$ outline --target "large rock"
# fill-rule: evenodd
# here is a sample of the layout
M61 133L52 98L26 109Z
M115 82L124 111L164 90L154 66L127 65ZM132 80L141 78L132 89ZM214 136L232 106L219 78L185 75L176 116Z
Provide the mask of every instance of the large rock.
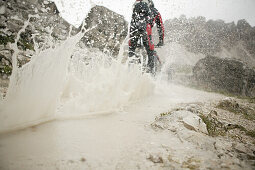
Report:
M23 26L25 21L29 20L29 16L31 16L30 22L30 26L26 30L25 34L29 34L28 38L31 37L31 34L38 34L35 39L41 39L50 33L49 31L51 27L53 29L51 34L57 36L58 39L64 36L67 36L70 25L64 19L60 17L56 5L52 2L45 0L31 0L33 1L25 0L9 0L7 1L1 1L0 5L5 7L6 10L4 14L2 14L0 19L1 21L1 32L8 35L12 35L15 39L18 32ZM59 30L60 27L63 30Z
M19 66L21 66L26 63L30 61L30 57L35 53L35 46L34 41L38 48L42 50L49 47L52 41L57 41L65 39L67 37L70 25L64 19L60 17L56 6L54 3L47 0L9 0L7 1L0 1L0 9L1 7L0 16L0 53L1 57L0 64L0 78L4 78L8 77L11 73L12 67L12 58L13 50L9 44L14 43L17 37L17 33L23 28L26 21L29 21L29 25L26 27L25 31L21 33L18 43L17 43L19 50L17 57ZM52 39L49 41L50 37Z
M39 48L39 50L44 50L59 41L65 40L68 36L71 25L62 18L61 17L55 3L47 0L9 0L7 1L0 1L0 56L1 54L0 63L0 78L10 76L12 68L11 62L11 58L13 51L9 44L14 43L18 32L23 27L25 22L29 20L30 23L22 33L18 42L18 47L20 51L18 54L18 62L20 67L31 59L29 58L35 53L35 46ZM85 25L86 29L92 29L86 33L81 41L83 43L88 47L98 48L102 51L107 52L115 56L117 55L121 45L127 34L127 27L128 25L123 16L117 14L102 6L96 6L92 8L85 21ZM72 32L72 36L82 28L77 29L73 27ZM6 60L10 61L7 65Z
M98 48L102 51L107 52L115 56L119 53L120 46L126 37L127 36L128 28L128 24L124 19L124 17L102 6L96 6L91 9L91 10L88 15L88 16L85 21L86 23L85 27L88 29L95 28L90 31L86 33L82 40L85 44L87 46L91 47Z
M181 129L187 129L193 131L199 132L201 133L208 134L208 132L206 126L206 125L200 117L193 113L189 111L184 110L180 110L178 111L174 111L165 115L163 115L156 120L152 125L153 128L166 129L167 129L174 132Z
M208 56L198 61L193 70L194 77L198 84L198 85L202 86L207 89L230 93L237 95L242 95L246 96L255 97L255 73L254 69L249 68L244 64L242 62L230 59L223 59L212 56Z

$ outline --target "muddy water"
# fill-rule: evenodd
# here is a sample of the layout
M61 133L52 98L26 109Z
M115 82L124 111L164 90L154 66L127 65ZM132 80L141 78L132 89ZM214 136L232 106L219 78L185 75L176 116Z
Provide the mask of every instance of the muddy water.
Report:
M0 169L97 169L126 169L153 168L152 162L147 159L149 153L154 152L160 152L159 146L171 143L176 144L180 143L179 139L175 136L157 133L150 128L150 124L159 113L164 112L176 106L181 103L194 102L200 102L220 99L222 96L177 86L175 85L166 85L156 88L156 92L153 96L132 104L128 107L124 107L122 111L93 115L87 115L87 117L63 120L54 121L22 130L6 134L0 135Z

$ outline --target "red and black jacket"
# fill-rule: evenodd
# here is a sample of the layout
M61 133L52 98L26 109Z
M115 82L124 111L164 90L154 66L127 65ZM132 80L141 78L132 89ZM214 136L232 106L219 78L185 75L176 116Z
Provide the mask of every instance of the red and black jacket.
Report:
M155 7L153 7L152 9L151 7L152 17L152 25L151 23L152 27L153 27L155 23L156 23L159 36L159 39L163 44L164 40L164 28L163 21L161 15Z
M164 39L164 28L163 21L161 15L157 9L152 5L149 4L148 0L136 0L136 2L134 6L131 22L130 30L130 34L132 34L132 32L136 30L145 31L148 23L149 24L150 24L152 29L155 23L156 23L159 36L159 40L163 43Z

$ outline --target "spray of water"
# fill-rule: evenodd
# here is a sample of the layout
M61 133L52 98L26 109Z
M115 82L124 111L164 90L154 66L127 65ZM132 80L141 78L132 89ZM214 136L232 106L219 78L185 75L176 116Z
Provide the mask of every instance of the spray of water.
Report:
M153 93L154 86L153 82L149 76L141 74L138 68L129 69L127 65L122 64L120 60L116 60L94 49L82 49L76 46L83 34L79 32L76 36L70 37L65 41L54 47L48 49L34 55L29 63L18 69L14 62L15 70L11 78L10 84L6 98L0 105L0 133L23 128L56 119L62 119L79 118L88 115L109 112L113 112L117 110L121 110L124 106L142 99ZM13 61L16 61L14 56Z
M102 113L110 113L121 110L124 106L142 99L153 93L154 85L150 77L142 74L138 68L134 68L130 69L127 65L121 64L120 60L116 60L96 50L89 51L88 49L78 49L74 54L71 61L69 77L61 98L61 105L58 111L58 118L65 118L78 117ZM83 61L89 60L88 64Z
M33 57L30 63L21 68L16 68L17 70L13 75L11 79L10 86L6 98L3 102L1 109L0 119L1 121L0 127L1 131L5 131L10 130L21 128L28 126L33 125L49 120L53 119L59 96L63 90L66 79L68 62L77 41L80 37L80 35L76 35L75 37L72 37L60 45L53 49L53 48L48 49Z

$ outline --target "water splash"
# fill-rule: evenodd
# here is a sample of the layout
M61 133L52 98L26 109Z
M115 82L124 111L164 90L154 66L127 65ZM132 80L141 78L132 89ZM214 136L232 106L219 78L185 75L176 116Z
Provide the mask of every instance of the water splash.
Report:
M56 109L58 101L60 95L63 90L67 77L67 67L74 48L76 44L81 37L81 33L76 35L77 36L71 37L60 45L56 46L56 48L50 48L32 57L31 62L21 68L17 68L12 77L6 98L1 105L0 114L0 132L22 128L28 126L34 125L42 122L54 119Z
M118 111L131 103L136 102L152 94L154 88L154 84L150 77L141 73L138 68L129 69L127 65L120 63L122 62L94 49L82 49L76 46L83 34L79 32L76 36L70 37L65 41L33 56L30 62L21 68L17 68L11 80L11 84L5 99L0 105L0 133L23 128L45 122L51 120L77 118L88 115L101 113Z
M79 117L101 113L107 113L121 110L125 106L131 103L136 102L152 94L154 87L153 81L151 80L150 76L142 74L138 67L131 70L126 64L122 64L120 60L116 60L111 57L96 50L89 51L89 49L80 49L74 53L71 63L69 79L61 99L62 99L62 107L58 110L59 114L58 115L60 119L67 118ZM82 60L89 60L88 64Z

